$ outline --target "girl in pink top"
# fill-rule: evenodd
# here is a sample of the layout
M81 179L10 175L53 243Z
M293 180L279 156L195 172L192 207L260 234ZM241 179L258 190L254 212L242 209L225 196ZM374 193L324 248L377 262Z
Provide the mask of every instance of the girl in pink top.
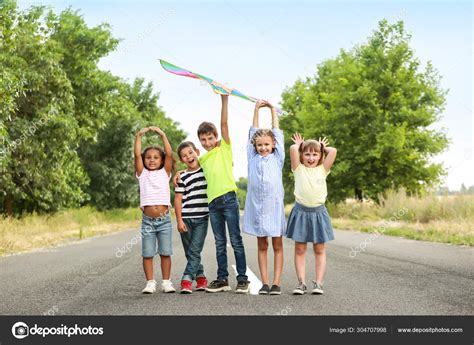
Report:
M174 292L175 290L170 280L172 246L171 248L172 230L169 212L170 204L170 193L169 182L173 166L172 148L165 134L159 127L148 127L142 129L136 134L134 151L136 176L139 181L140 189L140 206L143 212L141 230L143 266L147 282L146 286L141 292L150 294L156 292L156 282L154 278L153 259L156 254L160 255L163 280L161 286L162 292ZM159 147L148 147L141 153L141 138L147 131L153 131L159 134L163 140L164 150Z

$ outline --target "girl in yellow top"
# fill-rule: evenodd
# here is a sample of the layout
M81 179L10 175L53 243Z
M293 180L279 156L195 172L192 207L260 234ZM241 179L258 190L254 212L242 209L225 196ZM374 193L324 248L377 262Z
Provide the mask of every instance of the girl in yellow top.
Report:
M327 195L326 178L335 160L337 149L328 146L327 138L316 140L305 140L299 133L295 133L292 138L294 144L290 148L291 168L293 172L295 181L295 204L289 216L287 227L287 237L295 240L295 266L299 285L293 290L293 294L300 295L304 294L307 289L305 281L305 256L308 241L312 243L315 256L315 280L313 280L313 294L323 294L322 285L326 267L325 242L335 239L330 218L324 205Z

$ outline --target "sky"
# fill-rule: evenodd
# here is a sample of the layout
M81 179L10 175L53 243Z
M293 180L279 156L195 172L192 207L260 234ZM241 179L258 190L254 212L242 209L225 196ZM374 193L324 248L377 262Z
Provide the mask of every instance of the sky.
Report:
M252 96L278 104L283 90L299 79L314 76L318 64L337 55L341 49L349 49L358 44L364 43L376 28L379 21L385 18L392 23L403 19L407 31L412 34L411 46L422 63L422 69L430 60L442 77L441 87L449 90L442 118L432 129L444 129L450 139L449 149L432 159L444 165L448 173L445 182L450 189L458 190L463 182L467 186L474 185L473 56L473 7L471 2L451 1L265 1L129 1L44 0L40 1L17 1L21 9L34 5L49 5L58 12L68 7L79 10L90 27L105 23L110 24L113 36L122 40L117 50L101 60L98 66L131 82L139 76L151 82L160 94L159 104L168 116L179 123L188 134L188 139L199 144L196 132L197 126L203 121L210 121L218 125L220 117L220 98L203 82L170 74L164 71L158 63L159 58L209 77ZM236 178L248 175L245 147L253 113L253 103L231 97L229 107L229 125L234 157L234 174ZM260 127L270 127L270 112L265 108L260 115Z

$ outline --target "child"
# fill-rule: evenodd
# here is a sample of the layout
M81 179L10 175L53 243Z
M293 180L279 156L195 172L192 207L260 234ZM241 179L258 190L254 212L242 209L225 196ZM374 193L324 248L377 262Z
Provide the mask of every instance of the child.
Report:
M282 180L282 170L285 156L283 132L279 129L278 120L275 109L269 102L259 100L255 106L253 124L249 132L249 140L247 148L248 166L248 184L244 215L244 221L243 232L257 236L258 252L258 261L263 285L259 292L260 294L281 295L280 281L283 265L283 253L282 236L285 232L284 195ZM267 237L272 237L272 242L274 253L274 274L272 287L270 289L267 268L267 250L268 246ZM272 130L259 128L258 114L261 107L270 107L272 115Z
M211 282L207 288L207 292L229 291L227 254L226 223L229 231L230 242L234 252L237 270L237 282L236 293L249 293L249 282L246 273L246 260L243 242L240 231L240 221L239 206L236 194L237 187L232 173L232 149L228 127L228 94L221 94L222 107L221 112L221 126L222 140L218 141L217 129L212 123L204 122L199 125L197 133L201 144L208 152L199 160L208 184L207 191L211 224L215 239L218 268L217 279Z
M175 199L174 203L177 222L183 246L187 260L187 264L182 277L181 284L181 293L186 294L192 293L192 283L196 278L196 291L206 290L207 282L201 262L201 253L207 233L209 214L207 195L206 193L207 183L198 159L199 151L191 141L182 142L178 147L177 152L181 162L187 165L187 170L181 173L178 185L175 189Z
M305 282L305 257L307 242L312 242L315 256L315 266L316 272L312 294L323 294L323 281L326 265L325 242L335 239L327 210L324 205L327 195L326 178L335 160L337 151L334 147L327 147L328 142L326 138L315 140L304 140L299 133L295 133L292 139L295 144L290 147L291 168L294 174L295 182L295 204L289 216L287 228L287 237L295 240L295 266L299 285L293 290L293 294L300 295L304 294L307 289Z
M134 151L136 176L139 180L140 192L140 206L143 212L141 229L143 266L147 282L146 287L141 291L146 294L153 294L156 290L156 283L154 279L153 258L157 253L160 255L163 280L161 286L163 293L176 292L170 280L172 245L172 230L169 212L170 202L170 191L169 182L173 165L173 160L171 147L165 133L158 127L142 128L136 135ZM147 131L153 131L159 134L163 140L164 150L159 147L148 147L141 153L141 138Z

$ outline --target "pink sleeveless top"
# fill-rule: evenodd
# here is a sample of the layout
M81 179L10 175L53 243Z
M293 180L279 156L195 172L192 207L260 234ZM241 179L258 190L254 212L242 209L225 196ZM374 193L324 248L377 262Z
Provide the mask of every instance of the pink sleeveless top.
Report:
M170 206L170 190L169 181L171 177L167 175L166 171L164 168L157 170L149 170L144 168L140 176L136 175L137 179L139 180L140 194L140 207L143 211L144 206L148 206L163 205Z

